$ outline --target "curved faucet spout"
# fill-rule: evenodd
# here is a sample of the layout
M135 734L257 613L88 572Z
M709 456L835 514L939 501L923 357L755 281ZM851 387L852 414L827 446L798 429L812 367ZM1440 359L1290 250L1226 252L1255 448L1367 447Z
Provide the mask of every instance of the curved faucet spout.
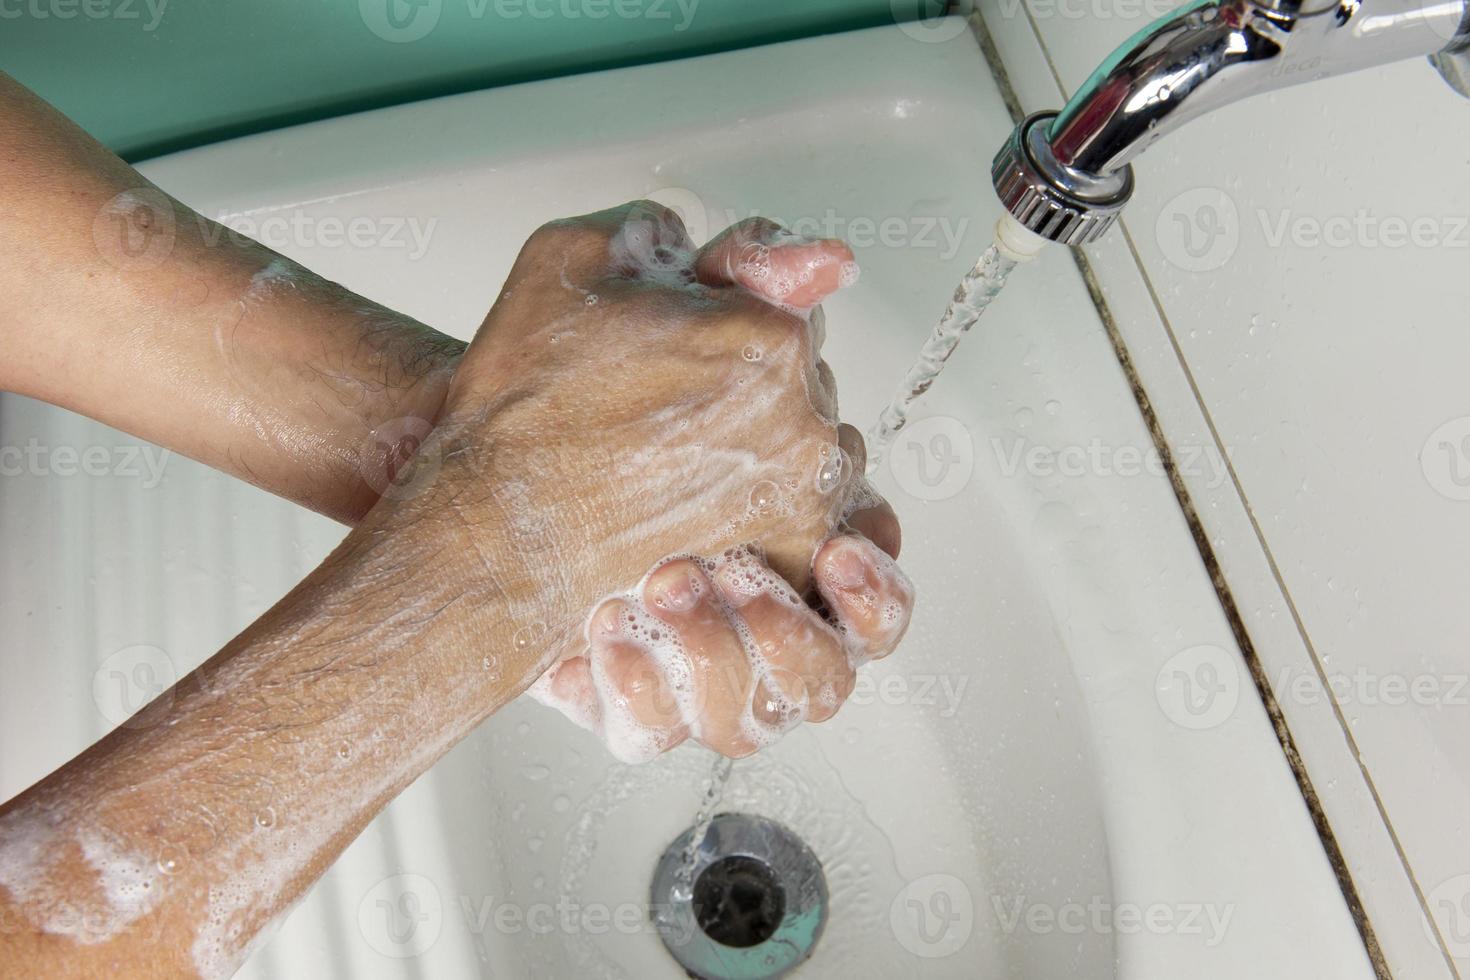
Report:
M1136 33L1103 62L1059 113L1026 120L997 157L992 171L996 187L1011 214L1044 237L1079 245L1102 234L1121 208L1132 185L1130 162L1161 137L1213 110L1263 92L1414 57L1464 51L1470 44L1470 0L1195 0Z

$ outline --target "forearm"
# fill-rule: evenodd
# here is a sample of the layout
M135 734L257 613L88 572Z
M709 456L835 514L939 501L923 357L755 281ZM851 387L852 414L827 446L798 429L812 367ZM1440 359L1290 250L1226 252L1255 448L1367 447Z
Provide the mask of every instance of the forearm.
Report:
M483 535L471 549L451 529L371 527L350 537L325 564L225 649L132 721L0 810L0 961L18 976L229 975L253 937L289 908L377 812L471 728L522 688L530 671L495 639L509 635L500 591L487 580L481 556L497 550Z
M0 73L0 157L7 175L0 189L0 387L61 405L205 462L350 524L362 516L392 479L392 463L411 449L437 415L464 344L332 284L170 199L41 100Z
M831 416L836 398L813 344L821 331L726 284L689 288L693 247L676 215L643 202L545 226L530 239L453 379L412 475L376 504L328 561L223 652L82 756L0 809L0 961L23 976L226 974L382 806L468 731L570 652L550 691L640 758L692 736L735 756L756 750L817 709L834 710L854 684L854 663L892 651L912 609L912 591L890 560L847 534L827 540L860 493L861 453ZM822 540L812 573L834 628L745 546ZM635 590L605 599L607 584L637 583ZM646 253L647 269L626 267L624 258ZM611 371L607 350L630 352Z

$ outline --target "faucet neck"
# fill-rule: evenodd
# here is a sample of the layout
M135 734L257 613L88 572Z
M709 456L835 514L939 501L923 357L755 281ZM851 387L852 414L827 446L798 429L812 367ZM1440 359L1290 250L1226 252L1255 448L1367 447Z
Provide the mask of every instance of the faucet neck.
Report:
M1071 170L1100 176L1117 172L1164 135L1213 110L1255 94L1461 46L1469 36L1470 4L1463 0L1195 0L1136 33L1101 64L1051 123L1047 137L1058 163Z

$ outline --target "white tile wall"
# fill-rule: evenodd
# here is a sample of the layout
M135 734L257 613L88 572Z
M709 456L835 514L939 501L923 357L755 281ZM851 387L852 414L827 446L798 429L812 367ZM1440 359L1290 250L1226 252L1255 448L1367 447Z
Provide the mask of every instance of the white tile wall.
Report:
M1228 452L1230 468L1199 465L1185 475L1240 611L1292 730L1395 977L1470 976L1470 622L1464 597L1470 592L1470 338L1463 325L1470 274L1470 104L1452 93L1422 61L1315 83L1229 107L1171 136L1137 163L1138 191L1121 228L1089 253L1172 446ZM1057 88L1071 92L1108 52L1168 4L1130 0L992 2L981 7L1027 110L1056 107Z

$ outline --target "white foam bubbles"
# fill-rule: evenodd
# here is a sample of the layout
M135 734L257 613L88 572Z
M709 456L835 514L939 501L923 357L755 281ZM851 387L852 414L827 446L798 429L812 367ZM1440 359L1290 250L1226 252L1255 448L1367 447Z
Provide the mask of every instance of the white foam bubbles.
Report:
M558 676L560 671L585 669L571 660L542 675L529 692L534 699L556 709L583 728L598 734L615 757L627 763L645 763L665 751L683 730L702 742L706 736L710 673L725 669L687 648L669 619L677 619L703 601L717 602L742 644L749 676L734 723L749 750L768 746L807 718L811 698L799 676L771 664L738 610L763 596L794 608L805 609L803 600L751 550L736 547L713 559L674 555L659 564L649 575L680 559L690 561L721 587L708 595L699 580L691 580L689 592L652 608L642 599L648 576L637 588L615 597L617 615L597 614L589 621L587 638L591 650L586 667L592 691ZM633 651L648 668L647 675L628 677L626 661L613 662L618 654ZM658 685L656 717L648 717L649 694L653 685Z
M253 275L246 291L246 298L253 298L278 286L296 288L305 272L289 260L278 256L274 258L263 268Z
M609 244L610 256L615 266L625 274L671 287L685 287L694 281L695 252L691 242L672 226L664 224L662 217L657 215L645 215L629 219L613 236Z

